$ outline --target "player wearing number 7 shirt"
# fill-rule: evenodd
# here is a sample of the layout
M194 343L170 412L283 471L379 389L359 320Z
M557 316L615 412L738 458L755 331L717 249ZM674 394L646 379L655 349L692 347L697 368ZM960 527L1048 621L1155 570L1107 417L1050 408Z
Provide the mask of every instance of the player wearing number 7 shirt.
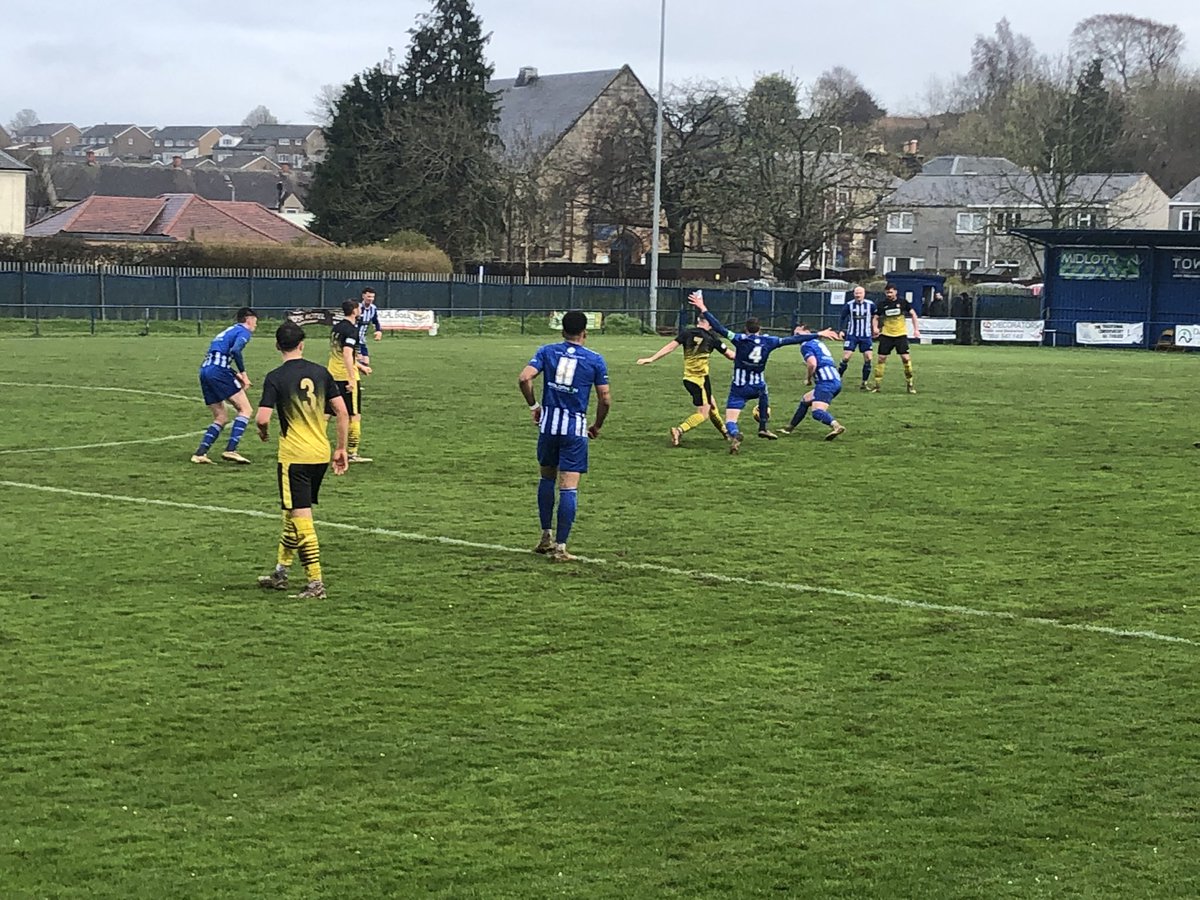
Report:
M518 386L529 407L534 424L539 428L537 455L540 471L537 499L542 535L534 552L546 554L556 561L568 561L576 558L567 552L567 543L577 512L577 492L581 474L588 470L589 438L597 438L611 406L607 367L603 357L585 347L587 318L583 312L572 311L565 314L562 321L563 341L540 347L519 375ZM589 427L586 416L593 386L597 395L596 417ZM559 494L556 533L551 533L556 480ZM543 375L542 401L537 402L532 382L539 374Z
M765 374L765 369L770 353L782 346L800 344L820 336L836 339L836 332L825 330L817 334L799 333L783 338L761 333L761 325L758 319L751 317L746 320L744 332L730 333L707 308L700 290L689 295L689 302L700 311L716 331L732 343L735 349L734 369L726 409L726 426L730 439L730 454L737 454L743 438L738 426L738 417L748 401L756 400L759 414L759 437L775 441L778 437L769 430L769 397Z

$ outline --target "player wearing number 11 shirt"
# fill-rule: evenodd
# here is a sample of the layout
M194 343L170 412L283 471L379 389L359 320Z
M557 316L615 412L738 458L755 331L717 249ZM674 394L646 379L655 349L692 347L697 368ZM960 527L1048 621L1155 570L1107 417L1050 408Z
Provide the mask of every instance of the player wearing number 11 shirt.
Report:
M577 511L577 490L581 474L588 470L588 440L597 437L611 405L607 366L603 357L585 347L587 318L583 312L572 311L564 314L562 327L563 341L540 347L520 374L518 385L530 409L532 419L539 429L537 451L540 473L537 497L542 536L535 550L559 561L574 559L565 548ZM595 386L597 396L596 419L588 426L587 415L591 391ZM542 401L536 400L532 381L541 373L543 377ZM551 526L555 503L555 480L559 493L556 532L552 534Z

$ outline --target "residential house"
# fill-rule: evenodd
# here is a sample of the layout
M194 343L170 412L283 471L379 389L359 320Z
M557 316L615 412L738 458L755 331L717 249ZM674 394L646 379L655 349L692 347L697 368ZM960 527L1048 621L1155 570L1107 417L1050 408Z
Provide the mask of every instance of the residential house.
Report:
M117 156L148 159L154 156L154 139L148 131L131 124L103 124L92 126L83 132L80 141L80 145L75 152L79 155L85 155L89 150L99 156Z
M28 237L69 236L80 240L98 242L144 242L155 243L189 241L209 243L245 243L320 246L328 245L327 241L286 220L260 204L246 201L211 201L193 194L170 193L154 198L93 196L67 209L55 213L26 229Z
M281 164L286 163L298 170L311 168L323 159L326 147L324 135L320 127L315 125L258 125L243 131L236 146L237 152L268 156ZM233 148L224 146L219 141L214 155L218 162L235 154Z
M210 200L226 200L251 201L284 216L293 222L305 225L313 218L303 203L310 177L307 173L221 169L216 165L189 165L181 158L179 166L125 164L121 165L74 163L65 163L51 167L52 209L60 210L95 195L115 197L155 198L165 194L194 194Z
M617 69L540 76L536 68L523 67L516 78L489 81L487 89L498 94L498 133L506 159L519 165L541 165L544 170L562 170L590 157L620 110L635 109L652 119L655 101L627 64ZM608 263L620 260L641 265L650 248L650 228L630 227L624 223L599 221L587 196L566 197L562 209L554 211L547 226L527 231L523 240L521 227L510 228L508 243L499 253L509 261L523 258L530 261L555 260L579 263ZM644 207L649 210L649 196Z
M1033 175L1005 158L949 156L928 160L919 174L899 186L885 201L877 240L879 273L925 269L1017 277L1036 276L1039 265L1034 253L1024 242L1008 235L1010 228L1044 225L1082 229L1105 228L1166 229L1169 199L1146 173L1092 173L1074 176Z
M1197 177L1170 200L1169 229L1183 231L1200 231L1200 177Z
M73 153L77 150L81 137L81 130L71 123L39 123L22 129L16 134L10 136L14 146L24 146L34 150L43 155L53 155Z
M169 162L176 156L186 159L212 157L215 146L222 136L221 132L216 128L208 126L166 126L155 130L152 136L154 145L154 158L162 162Z
M0 150L6 149L14 143L6 130L2 127L0 127Z
M25 231L27 192L27 179L32 169L0 149L0 235L23 235Z

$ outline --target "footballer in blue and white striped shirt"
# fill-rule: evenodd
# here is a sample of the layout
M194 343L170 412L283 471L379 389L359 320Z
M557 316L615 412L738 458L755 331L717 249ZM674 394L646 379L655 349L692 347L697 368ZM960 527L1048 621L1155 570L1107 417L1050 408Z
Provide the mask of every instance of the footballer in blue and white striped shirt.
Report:
M530 409L533 421L539 428L537 451L540 473L537 495L542 537L534 552L549 554L552 559L566 561L574 559L567 551L566 544L577 512L577 491L580 477L588 468L588 440L597 436L611 406L607 367L602 355L585 348L587 317L583 312L572 311L565 314L562 321L563 341L540 347L520 374L518 385ZM590 427L586 419L592 387L597 393L596 417ZM540 373L544 377L541 403L535 399L533 381ZM556 533L551 533L556 481L558 488L558 512Z
M873 350L873 338L872 319L876 311L876 304L865 297L865 289L860 286L854 288L851 300L844 305L841 318L841 328L839 337L843 342L843 356L838 368L839 375L844 375L855 349L861 351L864 360L860 390L867 390L872 368Z
M829 405L842 389L841 377L833 358L824 344L815 337L801 344L801 352L805 361L809 382L813 384L813 389L804 395L789 425L779 431L784 434L791 434L799 425L811 407L812 417L830 429L824 439L833 440L846 430L829 412ZM796 329L797 334L806 331L806 325L800 324Z

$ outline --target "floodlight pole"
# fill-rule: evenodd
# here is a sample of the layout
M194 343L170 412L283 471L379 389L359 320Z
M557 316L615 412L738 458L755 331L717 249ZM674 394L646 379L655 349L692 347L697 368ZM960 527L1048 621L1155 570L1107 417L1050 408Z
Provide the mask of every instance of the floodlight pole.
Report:
M649 301L650 323L652 330L657 331L657 300L659 273L659 257L662 175L663 114L666 0L661 0L660 25L660 44L656 106L655 151L655 162L652 219L651 254Z

